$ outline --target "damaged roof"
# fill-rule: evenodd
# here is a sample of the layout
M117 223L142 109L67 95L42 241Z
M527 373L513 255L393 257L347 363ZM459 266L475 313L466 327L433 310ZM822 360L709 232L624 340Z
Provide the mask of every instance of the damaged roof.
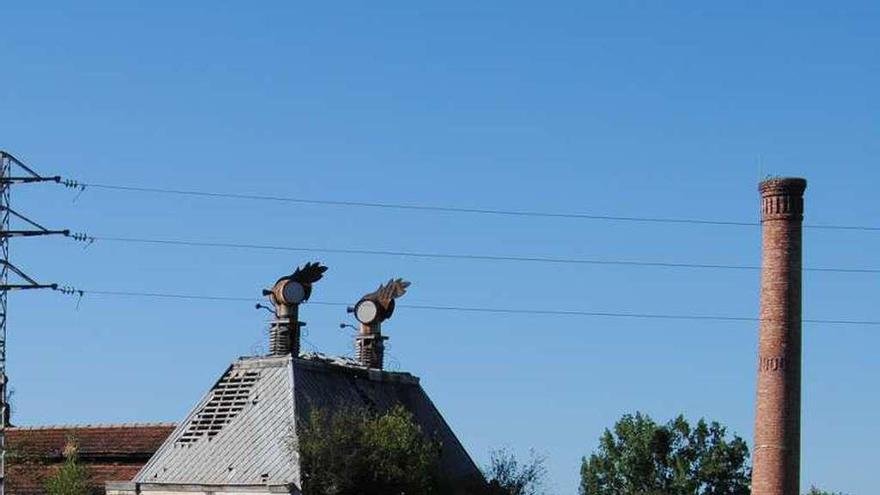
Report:
M148 484L269 486L300 486L298 455L295 449L296 421L306 421L314 408L365 407L384 412L399 404L411 412L415 421L425 433L438 436L444 446L441 460L444 470L454 478L479 477L479 470L422 388L417 377L410 374L367 369L352 362L315 355L298 358L287 356L241 358L233 363L189 415L168 438L156 454L134 479L135 483Z

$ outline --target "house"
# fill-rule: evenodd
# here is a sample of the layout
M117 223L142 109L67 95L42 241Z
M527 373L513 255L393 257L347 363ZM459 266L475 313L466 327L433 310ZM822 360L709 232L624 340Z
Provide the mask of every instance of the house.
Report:
M409 373L384 370L384 343L388 338L381 333L381 323L391 317L394 309L394 300L404 294L409 283L394 278L374 292L366 295L350 310L361 323L355 342L357 359L330 357L319 354L299 354L299 304L308 299L312 284L320 279L326 267L309 263L289 276L279 279L272 290L264 291L276 309L270 330L270 355L239 358L229 365L189 414L168 437L150 460L131 481L107 484L107 495L237 494L301 493L301 472L296 443L298 424L308 420L315 409L330 410L361 408L383 412L399 405L409 411L422 431L441 441L441 468L449 478L465 484L482 479L480 471L422 387L419 378Z
M10 495L44 495L46 491L46 482L55 474L65 461L64 452L74 444L81 464L87 468L95 493L103 493L106 481L132 478L141 469L174 429L174 424L124 424L118 425L49 426L33 427L9 427L5 430L7 448L6 493Z

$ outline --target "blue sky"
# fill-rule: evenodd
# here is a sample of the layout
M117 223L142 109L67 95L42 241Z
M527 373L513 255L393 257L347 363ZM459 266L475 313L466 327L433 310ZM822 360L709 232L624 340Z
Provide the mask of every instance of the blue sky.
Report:
M171 2L11 3L0 8L0 145L43 172L93 182L342 200L751 221L758 217L757 180L768 173L808 177L807 223L877 225L880 140L879 8L868 2L794 4L678 2L675 8L639 2L592 3L452 2L418 5L412 2L343 2L318 6L291 3ZM524 454L532 447L547 455L554 492L575 493L580 460L621 414L641 410L662 421L678 414L719 420L751 442L757 324L449 313L401 309L386 326L394 364L417 375L475 458L485 463L490 449L505 446ZM428 260L97 243L86 249L62 238L15 240L12 259L35 277L94 290L134 290L249 297L304 261L319 258L331 267L312 299L351 302L391 275L412 279L408 303L515 308L756 316L758 272ZM757 227L670 225L409 212L163 196L87 189L79 198L57 186L37 185L15 189L13 206L42 223L103 236L137 236L300 246L754 265L761 262ZM37 292L10 295L9 364L18 424L179 421L231 359L265 346L265 315L246 302L172 301L90 295L82 300ZM859 494L875 490L877 380L878 327L805 325L804 339L803 483ZM805 318L879 320L877 274L806 273ZM877 268L880 233L806 230L805 266ZM337 325L349 318L339 307L304 306L309 345L331 354L350 353L350 338Z

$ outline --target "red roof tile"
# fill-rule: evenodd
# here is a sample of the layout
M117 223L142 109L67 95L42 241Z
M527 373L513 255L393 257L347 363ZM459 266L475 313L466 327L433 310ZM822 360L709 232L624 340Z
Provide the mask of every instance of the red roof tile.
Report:
M103 493L104 484L108 481L130 481L173 430L174 424L156 424L146 425L132 424L127 425L37 427L29 428L10 428L6 430L9 453L7 460L7 494L12 495L44 495L46 482L57 470L64 461L63 452L70 439L75 439L78 446L78 454L82 464L88 467L96 493Z

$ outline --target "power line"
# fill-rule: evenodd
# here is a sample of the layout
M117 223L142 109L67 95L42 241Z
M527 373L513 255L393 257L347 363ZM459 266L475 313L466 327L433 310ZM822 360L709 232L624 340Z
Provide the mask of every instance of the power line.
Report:
M252 297L238 297L216 296L200 295L173 293L148 292L126 291L87 290L86 290L81 290L81 294L106 295L114 296L137 297L157 298L170 299L197 300L214 301L230 301L247 302L262 301L263 299Z
M196 197L280 202L324 206L357 207L379 209L466 214L523 217L613 221L626 222L675 224L685 224L752 227L759 226L760 222L731 221L708 219L640 216L623 216L570 212L551 212L527 210L514 210L490 208L472 208L432 205L316 199L282 196L263 195L243 193L233 193L120 185L103 183L83 183L78 186L99 189L187 196ZM880 232L880 227L852 225L806 224L804 228L829 230L873 231Z
M755 271L760 270L761 266L749 265L672 262L632 260L618 260L571 258L539 256L518 256L500 255L433 253L393 250L379 250L305 247L299 246L287 246L245 243L237 243L153 238L96 236L95 240L114 242L146 244L168 246L200 247L313 253L382 256L424 259L517 262L560 264L629 266L643 267L735 270L744 270ZM867 274L880 274L880 269L866 268L808 267L804 271L821 272Z
M400 307L411 309L445 311L473 312L480 313L513 314L572 316L610 317L644 319L692 320L699 321L736 321L759 322L763 320L759 318L735 316L715 315L693 315L638 313L598 312L571 310L529 310L498 308L422 305L401 305ZM862 320L816 319L803 319L802 323L820 324L857 325L880 326L880 321Z
M597 311L522 309L483 307L409 304L401 304L396 307L416 310L517 315L600 317L642 319L735 322L761 322L761 318L741 316L669 314L630 312L603 312ZM181 293L149 292L101 290L83 290L84 294L115 296L190 300L255 302L263 300L256 297L243 297L217 296ZM862 326L880 326L880 321L868 320L822 319L803 319L802 323L817 324ZM323 301L310 301L306 304L339 307L349 307L350 303Z

